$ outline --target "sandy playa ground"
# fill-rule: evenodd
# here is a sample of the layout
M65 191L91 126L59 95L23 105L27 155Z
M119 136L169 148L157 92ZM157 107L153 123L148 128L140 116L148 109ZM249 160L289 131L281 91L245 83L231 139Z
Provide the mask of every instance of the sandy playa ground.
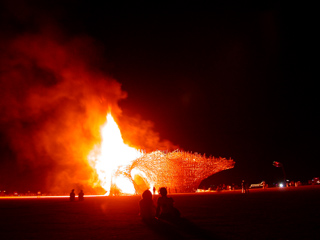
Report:
M239 190L217 193L171 194L175 201L175 205L181 212L183 219L176 225L162 223L158 225L148 226L141 221L138 215L138 202L141 196L101 197L88 197L82 202L70 202L68 198L8 199L0 198L0 233L1 239L110 239L315 239L319 237L320 195L320 186L300 186L302 187L259 189L251 190L248 195L241 194Z

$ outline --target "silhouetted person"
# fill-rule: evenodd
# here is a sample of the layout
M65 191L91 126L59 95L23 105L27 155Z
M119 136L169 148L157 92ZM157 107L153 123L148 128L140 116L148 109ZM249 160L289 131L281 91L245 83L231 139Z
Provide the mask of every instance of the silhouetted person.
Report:
M157 188L153 187L153 195L155 195L156 189Z
M75 201L75 193L73 188L70 194L70 201Z
M244 181L246 180L242 180L241 187L242 185L242 193L248 193L248 187L246 182Z
M84 199L84 194L83 190L81 190L78 195L78 199L79 201L83 201Z
M162 218L165 219L175 219L180 217L180 213L178 209L176 209L173 205L174 201L171 197L167 197L167 189L163 187L159 190L161 197L159 197L157 202L156 217Z
M140 215L143 221L144 220L148 220L146 221L153 219L155 216L155 209L156 209L152 199L152 194L149 190L145 190L142 195L142 199L139 201Z

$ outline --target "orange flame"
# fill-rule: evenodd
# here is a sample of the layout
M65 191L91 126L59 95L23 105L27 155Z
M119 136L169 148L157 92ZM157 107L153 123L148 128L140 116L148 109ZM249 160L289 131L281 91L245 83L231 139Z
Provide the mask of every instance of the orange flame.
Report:
M132 161L140 157L142 153L136 149L129 146L124 143L120 130L117 124L110 113L106 116L107 120L106 123L102 126L101 131L102 140L100 145L97 145L93 151L89 155L89 160L96 170L100 181L100 185L107 191L107 195L110 195L111 186L114 185L123 193L135 194L134 186L130 179L126 177L121 174L117 175L115 174L117 170L121 170L132 163Z

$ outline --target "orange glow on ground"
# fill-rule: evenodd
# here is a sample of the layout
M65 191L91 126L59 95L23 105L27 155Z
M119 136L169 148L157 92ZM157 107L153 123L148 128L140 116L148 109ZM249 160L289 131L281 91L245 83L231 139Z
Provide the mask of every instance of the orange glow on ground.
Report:
M114 185L123 193L134 194L135 192L134 186L130 179L115 173L118 171L125 171L125 167L131 164L133 160L138 158L143 154L136 149L129 146L124 143L120 130L117 124L110 113L107 116L107 122L102 126L101 131L102 140L100 145L95 147L95 149L90 153L88 158L90 162L96 170L99 178L100 184L107 192L107 196L110 194L111 186Z
M41 199L48 198L70 198L70 196L69 195L57 196L46 196L42 195L40 196L0 196L0 200L3 199L36 199L43 198ZM104 195L85 195L85 198L98 197L104 197ZM76 201L77 199L79 197L76 197Z

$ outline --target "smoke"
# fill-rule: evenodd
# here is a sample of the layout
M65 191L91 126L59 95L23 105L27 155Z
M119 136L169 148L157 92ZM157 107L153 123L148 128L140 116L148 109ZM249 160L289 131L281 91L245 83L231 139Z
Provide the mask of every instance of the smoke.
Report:
M80 35L73 30L73 24L64 8L54 2L46 4L41 1L33 4L28 2L15 0L16 1L4 1L0 3L0 149L0 190L39 191L57 193L69 193L70 189L82 189L87 193L101 193L105 191L98 185L97 175L88 162L88 156L92 149L101 141L100 128L105 122L107 113L111 111L113 116L119 124L125 142L135 147L149 151L175 147L168 141L160 139L159 134L155 132L152 123L135 116L128 116L118 107L118 102L126 99L127 93L122 91L120 83L101 70L106 68L106 60L101 53L105 47L97 41L83 34ZM65 28L65 23L70 24L69 30Z
M22 172L27 171L38 173L41 177L37 181L46 182L46 188L56 187L61 190L67 183L90 184L94 175L86 160L87 155L94 143L99 140L99 126L105 122L106 107L112 107L116 113L118 111L117 100L127 97L125 93L121 91L121 86L118 82L90 69L90 64L84 60L88 54L78 51L90 47L90 41L81 39L58 39L54 36L49 34L27 34L11 40L2 45L2 54L0 62L1 68L1 100L0 104L1 110L1 129L7 137L10 147L14 153L19 167Z
M126 143L136 148L137 149L141 149L147 152L151 152L157 150L167 150L171 151L180 147L174 144L168 140L162 139L161 138L159 133L154 131L154 123L150 121L142 119L140 115L128 116L120 114L119 118L119 126L122 132L122 135L125 142Z
M88 163L87 155L100 140L100 127L105 123L107 112L111 110L113 115L122 119L121 123L124 139L132 145L148 150L160 148L164 146L171 147L169 142L160 140L159 135L152 130L153 126L150 122L132 117L126 117L118 105L118 101L126 98L126 93L121 90L121 84L100 71L95 66L98 55L93 40L87 37L79 38L68 38L48 32L26 34L1 41L0 76L0 92L1 96L0 105L0 130L11 152L9 162L16 161L17 173L11 181L15 184L19 184L19 189L29 190L35 187L56 193L67 193L73 188L83 189L87 192L98 193L103 191L96 183L97 177L95 172ZM9 182L6 178L3 182Z

